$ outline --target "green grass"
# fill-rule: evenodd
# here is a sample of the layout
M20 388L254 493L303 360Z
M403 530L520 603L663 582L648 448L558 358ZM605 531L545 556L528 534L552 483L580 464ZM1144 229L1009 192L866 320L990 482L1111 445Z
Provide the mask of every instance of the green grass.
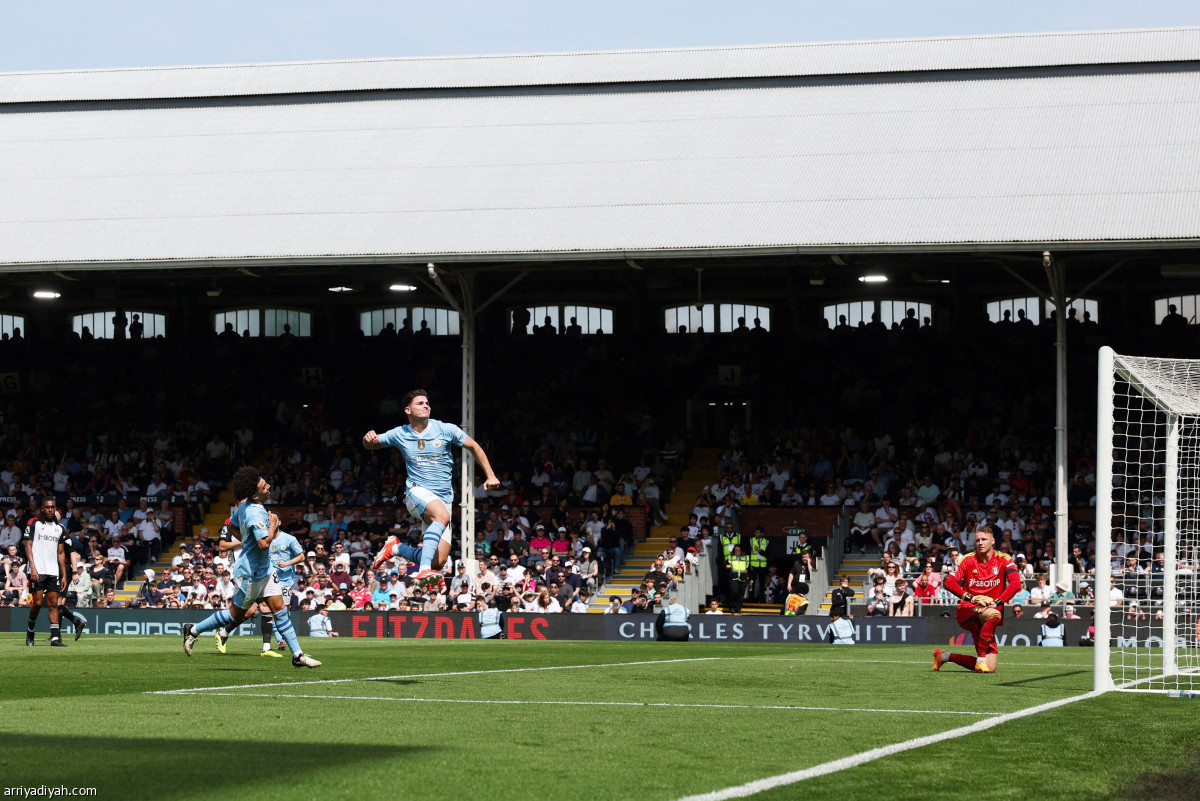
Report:
M258 638L234 638L225 657L204 637L189 660L175 638L88 637L66 649L24 648L20 634L0 636L0 786L39 785L95 786L101 798L369 798L433 793L451 799L674 799L774 776L1091 690L1091 653L1082 649L1005 648L997 674L977 675L949 666L933 675L926 647L553 642L519 641L305 640L324 667L300 672L286 659L258 658ZM1190 746L1200 740L1200 702L1140 694L1111 694L761 794L760 799L1063 799L1138 798L1139 789L1153 787L1157 798L1194 797L1200 758ZM152 694L188 688L227 688L191 694Z

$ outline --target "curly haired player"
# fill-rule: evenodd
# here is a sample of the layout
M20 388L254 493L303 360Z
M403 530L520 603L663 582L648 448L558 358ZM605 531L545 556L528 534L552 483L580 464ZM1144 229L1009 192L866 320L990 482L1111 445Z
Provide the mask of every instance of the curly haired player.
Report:
M283 637L293 654L292 666L314 668L323 664L301 650L284 601L277 568L270 560L269 549L278 534L279 518L265 508L264 503L269 497L271 486L254 467L244 466L235 472L230 484L235 498L245 498L230 517L231 525L239 529L241 542L245 543L232 571L238 585L228 610L220 609L197 625L185 624L183 631L183 650L190 657L199 634L222 628L231 621L239 623L245 618L247 610L261 598L266 604L273 617L275 630Z
M933 670L938 671L946 660L978 673L991 673L996 670L998 655L995 639L995 629L1003 624L1003 605L1019 592L1022 586L1018 570L1009 556L994 550L995 538L994 528L985 524L976 531L976 551L960 560L955 571L944 580L943 588L962 598L957 610L957 621L962 628L972 634L977 654L974 658L968 654L947 653L942 649L935 649Z

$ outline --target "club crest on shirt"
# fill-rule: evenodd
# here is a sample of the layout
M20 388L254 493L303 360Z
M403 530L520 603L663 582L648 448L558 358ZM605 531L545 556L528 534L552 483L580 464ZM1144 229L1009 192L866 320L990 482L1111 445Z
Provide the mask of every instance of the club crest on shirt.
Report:
M439 438L433 440L431 444L434 449L438 449L443 448L444 442Z
M999 571L998 567L994 566L993 566L992 570L992 574L994 575L998 575Z
M418 443L418 449L420 450L424 450L426 445L425 440L421 439L419 439L417 445Z

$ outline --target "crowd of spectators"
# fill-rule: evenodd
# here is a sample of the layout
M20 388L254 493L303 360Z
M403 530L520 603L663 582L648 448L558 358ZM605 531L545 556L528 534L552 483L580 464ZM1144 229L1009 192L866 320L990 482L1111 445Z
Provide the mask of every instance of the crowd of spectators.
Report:
M664 510L687 451L680 401L703 389L710 365L741 362L754 396L756 431L746 433L723 417L695 419L695 437L728 443L710 487L695 502L686 538L702 544L746 505L852 505L857 519L851 547L887 552L914 583L913 565L969 547L974 526L992 518L1005 529L999 549L1021 555L1033 573L1045 572L1052 555L1053 460L1048 446L1053 393L1052 356L1048 329L965 321L881 331L871 323L856 329L800 324L789 333L767 332L584 336L579 331L481 336L478 368L480 440L505 483L498 497L477 490L479 556L505 558L515 551L526 568L541 523L552 550L565 547L576 562L588 546L601 574L619 569L638 533L621 523L620 506L642 506L653 526L666 524ZM228 475L241 463L255 463L273 481L276 504L306 510L306 552L378 548L381 538L403 526L403 466L398 453L359 448L360 433L403 423L397 398L408 386L380 386L379 363L431 390L435 417L457 421L459 341L446 336L368 336L352 329L322 337L245 338L231 331L121 341L39 338L0 342L0 358L21 375L21 392L0 397L0 494L14 499L16 530L44 491L84 497L92 502L65 509L85 572L105 573L87 600L94 604L151 558L160 546L200 524ZM1088 435L1072 435L1071 507L1084 509L1092 502L1094 474ZM1108 335L1094 324L1073 321L1071 373L1084 386L1095 372L1089 352ZM1077 571L1088 571L1094 558L1090 527L1082 518L1069 528ZM1071 432L1094 430L1092 393L1074 394ZM150 525L135 517L139 495L160 498ZM185 510L181 525L158 516L163 503ZM301 596L325 596L313 568ZM0 527L0 555L13 545L13 526ZM768 582L772 597L786 589L783 568ZM1017 348L1022 359L978 359ZM254 374L230 394L229 375ZM596 510L595 520L567 511L579 507ZM20 548L4 566L7 575L21 558Z
M864 593L871 614L910 614L915 603L948 601L941 589L941 576L952 569L960 555L973 551L975 528L988 522L997 530L997 549L1012 556L1027 581L1047 574L1054 558L1054 461L1047 443L1032 431L1011 426L979 426L958 437L948 426L911 426L895 435L885 431L863 435L854 427L810 427L745 434L735 426L729 433L729 448L720 456L713 482L696 499L692 515L705 535L739 531L740 513L748 506L843 507L850 521L845 553L879 553L880 565L872 569ZM1068 532L1073 570L1085 576L1094 573L1095 458L1086 444L1072 457L1068 501L1072 511ZM785 582L786 568L768 571L766 581L749 590L767 602L782 603L792 583L811 577L814 550L804 541ZM1160 494L1150 491L1142 518L1144 554L1151 559L1155 539L1151 527Z

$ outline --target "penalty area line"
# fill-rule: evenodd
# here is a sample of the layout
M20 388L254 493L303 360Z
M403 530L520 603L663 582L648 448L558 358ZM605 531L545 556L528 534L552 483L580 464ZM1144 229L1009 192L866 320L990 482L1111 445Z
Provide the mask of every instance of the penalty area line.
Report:
M184 694L194 694L204 692L237 689L259 689L263 688L378 681L390 681L406 679L531 672L561 670L618 667L681 663L704 661L723 661L725 657L703 657L627 662L531 667L500 669L422 673L385 676L327 679L305 681L247 684L189 688L160 691L144 691L144 694L159 694L163 695Z
M729 710L727 709L748 710L862 712L901 714L917 714L987 716L1001 714L994 712L951 710L933 710L854 708L782 705L707 704L668 702L547 700L468 699L411 697L365 696L300 694L243 693L197 691L189 693L173 693L212 696L224 696L241 698L254 697L277 699L355 700L430 703L449 703L483 705L555 705L580 706L657 707Z
M793 784L856 767L882 758L987 730L996 726L1080 701L1097 697L1103 693L1093 691L1087 693L992 717L964 726L934 734L881 747L803 769L720 790L683 797L676 801L723 801L729 799L746 797L779 787Z

